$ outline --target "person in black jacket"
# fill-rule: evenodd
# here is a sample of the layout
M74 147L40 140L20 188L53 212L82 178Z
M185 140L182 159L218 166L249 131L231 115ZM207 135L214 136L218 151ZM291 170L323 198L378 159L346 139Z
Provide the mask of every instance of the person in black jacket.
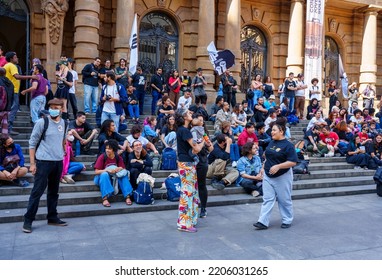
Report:
M4 135L8 135L8 116L12 106L13 102L14 91L14 87L11 81L5 76L6 72L5 68L0 68L0 87L3 87L7 94L7 103L4 108L5 109L0 112L0 118L1 128L0 132Z
M140 173L145 173L149 175L152 175L152 171L153 163L150 157L139 140L135 140L132 145L133 152L132 152L127 155L127 160L125 164L130 172L130 181L133 188L134 189L138 188L137 187L137 179Z
M94 58L94 62L86 65L85 66L82 71L82 76L84 87L84 110L86 114L90 113L89 99L91 98L92 104L91 111L92 113L96 113L97 108L98 90L98 83L100 75L101 75L99 71L100 71L99 67L102 60L98 57Z
M151 115L155 115L157 103L159 99L161 99L164 92L165 86L165 84L164 79L162 75L162 68L158 66L156 74L152 76L150 84L151 84L152 92L152 98Z

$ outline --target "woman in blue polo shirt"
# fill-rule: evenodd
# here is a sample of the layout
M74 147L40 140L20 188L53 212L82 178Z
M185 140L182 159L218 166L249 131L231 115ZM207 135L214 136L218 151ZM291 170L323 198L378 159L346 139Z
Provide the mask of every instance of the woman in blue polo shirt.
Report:
M293 176L292 167L296 165L297 161L297 156L294 145L285 138L286 127L284 120L277 120L272 127L272 140L267 147L265 152L266 160L263 168L259 173L264 174L263 185L263 202L258 222L253 225L258 229L267 229L269 225L269 218L277 197L280 212L282 219L282 228L289 228L293 220L293 208L291 196L293 180Z

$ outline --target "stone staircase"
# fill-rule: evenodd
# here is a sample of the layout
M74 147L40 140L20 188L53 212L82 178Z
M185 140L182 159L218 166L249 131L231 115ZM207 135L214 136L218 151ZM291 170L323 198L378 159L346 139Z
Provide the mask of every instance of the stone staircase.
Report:
M95 156L80 155L77 159L86 165L88 170L75 177L76 184L61 184L58 210L61 218L131 213L177 209L179 203L166 200L166 190L160 190L161 184L169 174L176 171L154 171L152 176L156 179L154 191L155 204L151 205L138 205L126 206L121 195L115 196L109 200L112 205L109 209L102 206L99 188L93 184L94 172L89 166L95 161ZM353 169L353 165L347 164L344 157L336 157L334 158L311 158L309 168L311 174L297 175L294 184L293 199L303 199L320 197L362 194L375 192L375 185L372 177L374 170ZM0 223L21 222L27 206L30 192L33 186L33 176L27 174L26 179L31 183L29 187L25 188L4 185L0 187ZM260 203L262 199L253 197L245 193L241 187L234 186L228 187L221 191L213 189L209 184L211 180L207 180L208 188L208 207L250 203ZM22 145L27 164L29 167L28 141L32 128L29 119L29 113L25 107L18 115L14 124L15 130L22 132L14 138L16 143ZM291 127L292 137L297 140L302 138L303 134L302 129L307 125L306 121ZM42 196L36 219L46 219L46 194ZM213 134L213 124L209 122L207 126L210 134ZM87 115L91 124L95 125L94 115ZM92 150L97 151L98 142L94 141ZM132 124L128 124L129 129L121 134L127 136Z

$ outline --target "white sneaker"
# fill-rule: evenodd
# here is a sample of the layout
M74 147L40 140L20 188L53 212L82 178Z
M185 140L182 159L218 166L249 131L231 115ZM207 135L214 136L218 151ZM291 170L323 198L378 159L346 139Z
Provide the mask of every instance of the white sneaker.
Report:
M60 183L67 184L67 181L63 178L61 178L60 181Z
M74 175L66 174L68 175L64 175L63 179L69 184L75 184L75 182L72 177Z
M233 161L232 163L232 167L235 168L237 167L237 161Z
M251 193L253 197L257 197L261 194L257 191L256 190L252 191L252 193Z

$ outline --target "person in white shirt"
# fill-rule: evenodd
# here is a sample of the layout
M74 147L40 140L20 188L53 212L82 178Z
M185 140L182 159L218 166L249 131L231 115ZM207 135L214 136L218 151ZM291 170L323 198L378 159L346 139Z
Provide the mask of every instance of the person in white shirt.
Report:
M75 96L77 82L78 80L78 74L73 68L75 62L72 58L68 58L67 60L68 62L68 66L69 70L72 74L73 78L73 83L71 88L69 90L68 103L67 105L69 109L69 102L72 107L72 112L74 116L75 119L78 111L76 95Z
M317 78L313 78L311 81L312 84L309 90L310 101L311 100L315 98L319 101L321 100L321 96L320 91L318 84L318 80Z
M179 98L177 106L177 109L184 109L188 110L190 105L191 105L192 101L191 93L191 89L189 88L185 88L183 92L185 94Z
M296 114L299 119L304 119L305 96L305 90L307 87L307 86L304 82L304 75L300 73L300 74L297 75L298 80L297 78L296 85L297 89L295 92L295 104Z
M314 117L311 119L306 129L307 131L311 129L312 127L316 126L320 126L327 125L327 124L323 118L320 110L317 110L315 113Z

